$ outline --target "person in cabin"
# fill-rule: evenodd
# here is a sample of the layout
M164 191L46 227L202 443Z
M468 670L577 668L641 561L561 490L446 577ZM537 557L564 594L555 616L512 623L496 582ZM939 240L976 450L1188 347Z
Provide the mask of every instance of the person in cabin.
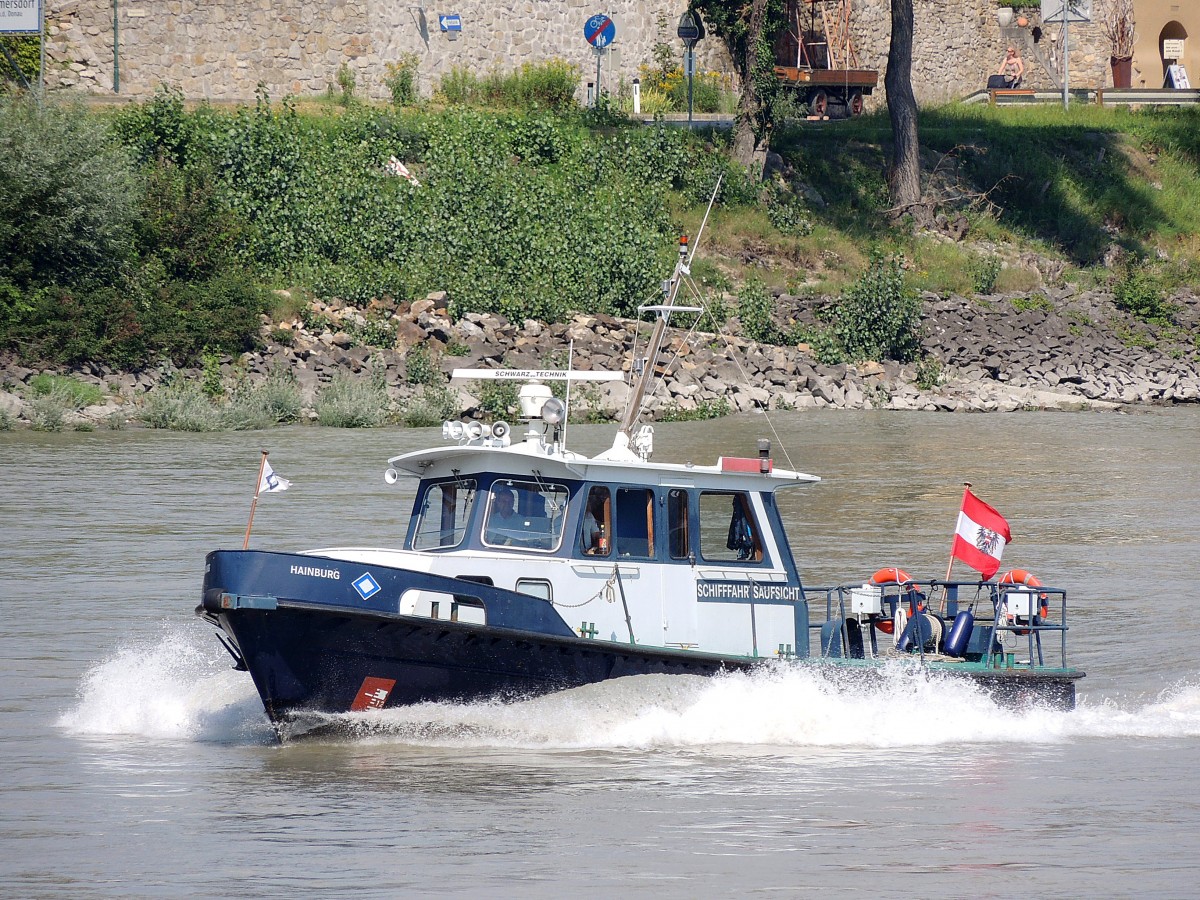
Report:
M1003 80L1005 88L1012 89L1019 87L1024 73L1024 64L1019 52L1015 46L1009 46L1004 57L1001 61L996 74L1000 76Z
M594 555L605 555L607 551L603 521L604 517L604 495L596 490L589 497L582 528L581 537L581 546L585 554Z
M512 542L513 532L517 530L520 526L519 518L515 509L515 497L513 491L504 488L494 494L493 505L489 515L486 539L489 544L508 544Z

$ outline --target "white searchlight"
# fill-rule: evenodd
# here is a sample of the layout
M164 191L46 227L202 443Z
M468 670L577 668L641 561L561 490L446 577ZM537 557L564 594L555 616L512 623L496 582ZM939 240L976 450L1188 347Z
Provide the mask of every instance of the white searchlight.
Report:
M395 484L398 480L401 474L394 468L390 467L385 470L384 477L385 482L389 485Z
M544 422L548 425L554 426L562 424L565 419L566 407L564 402L560 399L552 396L543 403L541 411L541 416Z

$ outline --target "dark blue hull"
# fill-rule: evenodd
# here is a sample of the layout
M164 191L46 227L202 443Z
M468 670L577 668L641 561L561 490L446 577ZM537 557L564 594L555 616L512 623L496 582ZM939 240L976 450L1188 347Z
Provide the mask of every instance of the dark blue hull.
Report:
M749 668L757 661L695 652L638 647L577 637L545 600L438 576L314 557L249 551L220 551L209 554L203 602L197 612L217 624L232 640L232 651L251 675L272 721L285 727L310 713L339 714L358 708L385 708L429 701L459 701L498 697L528 697L629 675L646 674L713 674L721 670ZM488 626L397 614L396 602L403 590L410 588L456 591L483 604L488 611ZM382 588L368 599L347 588L366 570ZM365 707L360 703L365 690L383 685L386 690ZM293 568L324 573L324 577L294 576Z

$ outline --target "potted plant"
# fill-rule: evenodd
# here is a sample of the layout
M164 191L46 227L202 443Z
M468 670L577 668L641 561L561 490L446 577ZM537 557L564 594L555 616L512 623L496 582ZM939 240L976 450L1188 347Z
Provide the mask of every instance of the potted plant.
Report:
M1110 62L1114 88L1127 88L1131 86L1131 64L1136 37L1133 0L1101 0L1098 19L1102 32L1109 42L1110 48Z
M996 11L997 19L1001 28L1005 28L1012 24L1014 15L1014 11L1011 6L1003 5L999 5Z
M1040 10L1041 0L1012 0L1011 4L1014 9L1016 17L1016 23L1018 27L1023 28L1028 27L1031 21L1031 16Z

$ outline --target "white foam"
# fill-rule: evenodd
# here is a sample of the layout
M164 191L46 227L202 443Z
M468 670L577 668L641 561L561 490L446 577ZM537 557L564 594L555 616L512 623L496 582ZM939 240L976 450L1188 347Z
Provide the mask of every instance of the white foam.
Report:
M77 704L60 717L58 725L72 733L84 735L127 735L147 738L208 741L260 740L270 732L262 707L247 673L233 671L231 659L221 650L210 630L177 624L163 624L158 635L131 641L86 671L77 694Z
M913 748L975 743L1046 744L1100 737L1200 737L1200 687L1184 682L1149 703L1124 705L1082 695L1079 708L1071 712L1042 709L1016 711L999 708L967 680L927 678L897 666L876 682L836 686L804 668L774 669L711 678L639 675L518 702L436 703L330 717L365 740L428 746L591 749L724 748ZM199 741L262 742L272 735L248 674L234 671L207 628L164 624L160 634L127 644L88 671L79 689L77 705L62 716L59 725L72 733Z
M1200 688L1184 687L1148 706L1127 710L1107 702L1069 712L1040 708L1015 711L998 707L970 682L952 678L928 678L899 667L886 673L880 683L836 687L815 673L800 669L739 673L711 679L673 676L643 676L616 680L517 703L429 704L377 712L357 720L371 737L431 745L619 749L732 747L803 748L901 748L973 744L1047 744L1100 736L1140 736L1163 737L1200 735Z

